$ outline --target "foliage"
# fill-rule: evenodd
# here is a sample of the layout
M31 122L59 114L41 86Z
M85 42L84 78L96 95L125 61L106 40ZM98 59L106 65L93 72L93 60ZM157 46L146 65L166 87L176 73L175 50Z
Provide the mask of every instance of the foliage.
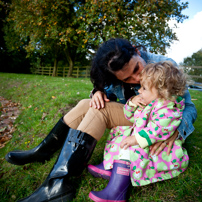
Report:
M132 0L128 0L124 1L120 0L75 0L77 1L69 0L68 1L62 0L53 1L51 0L12 0L8 20L11 29L17 34L18 38L14 38L10 41L12 34L7 30L7 36L6 41L9 48L19 48L19 43L22 43L29 55L37 51L43 54L49 53L55 61L55 73L57 70L58 57L63 53L72 69L77 56L82 52L92 54L102 42L112 37L122 37L131 41L135 44L142 44L147 46L153 52L165 53L165 48L170 45L171 41L176 40L176 36L172 29L169 28L168 21L175 18L179 22L183 22L187 17L180 12L187 7L188 3L182 3L178 0L159 0L161 1L149 0L140 1ZM69 71L69 76L72 74Z
M53 75L56 75L58 58L61 54L65 55L68 61L70 66L73 65L77 49L77 46L71 44L67 41L73 36L73 32L69 32L68 29L73 30L72 22L74 17L74 10L72 2L62 0L53 2L49 0L38 0L34 1L24 0L19 1L17 0L13 0L11 6L8 20L12 26L19 37L21 42L28 38L28 44L26 44L25 48L29 55L29 56L35 52L40 52L41 54L45 54L49 53L55 61L55 69ZM6 40L8 44L12 44L11 46L16 48L19 47L15 40L9 42L9 35ZM78 39L76 39L75 43L79 43ZM65 35L64 33L70 33Z
M188 57L184 58L183 63L180 64L185 67L184 68L184 69L187 74L191 75L202 76L202 53L202 49L200 49L200 50L194 53L193 53L191 57ZM195 81L202 82L202 79L198 78L194 78ZM195 66L195 68L191 68L193 67L191 66ZM201 68L196 68L197 67L201 67Z
M182 22L187 17L180 13L182 10L186 8L188 3L182 3L179 1L162 0L158 1L154 0L143 0L145 1L128 0L124 1L120 0L87 0L85 4L78 6L76 22L79 20L80 27L76 30L78 35L83 39L83 43L82 48L86 47L87 49L92 48L92 49L96 48L102 42L112 37L122 37L127 39L131 41L135 44L142 44L149 47L150 50L154 52L165 53L165 47L169 46L170 42L177 39L175 33L169 28L168 21L171 19L175 19L179 22Z
M201 49L195 53L193 53L191 57L188 57L184 58L182 65L187 66L202 66L202 49Z
M26 150L33 148L39 144L61 116L69 111L80 100L84 98L88 98L90 91L93 87L89 79L58 78L43 76L16 74L0 74L0 94L7 99L12 99L12 101L21 104L20 109L21 113L15 122L16 130L12 138L0 152L0 161L1 165L0 172L0 187L0 197L2 202L12 202L29 195L41 185L48 175L57 158L58 153L55 154L51 160L44 163L34 163L21 166L12 165L7 162L4 157L8 151L17 149ZM167 181L159 182L150 185L135 188L131 187L129 195L129 202L140 202L145 201L149 202L170 201L201 201L202 189L201 183L202 175L202 157L201 153L202 145L202 134L201 130L202 112L202 93L198 91L191 91L191 95L198 112L198 117L194 125L195 131L188 137L184 146L188 151L190 161L188 169L178 177ZM76 188L76 196L74 202L92 201L88 197L90 190L103 190L107 185L108 181L98 178L94 178L85 170L80 177L73 179L73 183ZM89 163L97 164L102 161L104 147L108 130L97 144Z
M8 15L9 11L9 5L10 1L9 0L7 1L0 1L0 57L1 71L6 72L26 73L30 73L29 69L30 65L30 60L26 58L26 52L23 48L21 43L18 43L20 41L18 36L14 34L12 26L8 26L9 23L5 20ZM8 42L11 41L15 41L18 45L17 49L12 49L6 45L10 45L10 43L6 44L5 39L5 33L6 31L9 37Z

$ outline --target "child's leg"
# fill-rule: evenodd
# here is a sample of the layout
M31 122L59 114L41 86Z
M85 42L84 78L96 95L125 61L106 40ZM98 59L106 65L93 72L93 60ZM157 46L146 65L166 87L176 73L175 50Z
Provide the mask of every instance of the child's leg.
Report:
M126 149L122 148L124 149L120 149L119 158L119 160L129 161L130 163L130 152L129 148Z
M107 186L104 190L100 191L91 191L89 195L90 198L94 201L117 201L121 202L126 201L127 191L130 184L130 163L126 161L119 160L115 160L114 163L110 180Z

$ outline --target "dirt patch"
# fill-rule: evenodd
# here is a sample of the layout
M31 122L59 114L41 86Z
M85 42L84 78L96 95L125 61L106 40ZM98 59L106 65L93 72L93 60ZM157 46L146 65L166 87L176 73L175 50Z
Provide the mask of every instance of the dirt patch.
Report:
M10 100L6 100L6 99L0 96L0 100L1 104L0 109L1 113L0 118L0 149L4 147L7 142L8 144L8 142L12 137L13 132L15 131L14 122L20 113L19 106L21 105L18 103L14 103Z

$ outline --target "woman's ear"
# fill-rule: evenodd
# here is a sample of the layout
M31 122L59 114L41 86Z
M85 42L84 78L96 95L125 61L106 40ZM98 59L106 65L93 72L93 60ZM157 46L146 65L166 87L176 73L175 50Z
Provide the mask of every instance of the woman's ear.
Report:
M141 54L139 50L137 48L136 50L137 54L141 57Z
M140 52L137 48L136 46L132 46L135 48L135 52L141 57L141 53Z

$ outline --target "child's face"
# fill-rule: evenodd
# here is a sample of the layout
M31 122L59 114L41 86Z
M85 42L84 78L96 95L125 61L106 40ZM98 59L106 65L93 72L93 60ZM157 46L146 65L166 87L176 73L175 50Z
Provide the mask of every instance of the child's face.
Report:
M137 91L139 92L141 97L147 106L151 101L152 101L158 98L158 93L157 89L153 87L150 89L147 82L142 83L144 84L141 83L141 88Z

